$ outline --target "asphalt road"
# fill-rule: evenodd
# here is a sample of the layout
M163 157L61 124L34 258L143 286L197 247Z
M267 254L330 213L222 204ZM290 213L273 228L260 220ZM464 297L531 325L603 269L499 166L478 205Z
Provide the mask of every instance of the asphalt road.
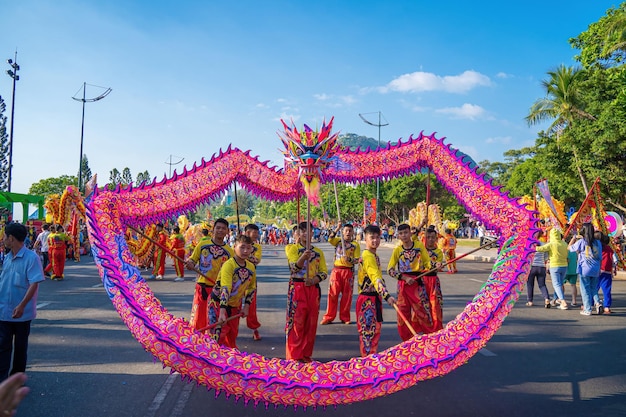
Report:
M411 388L383 398L335 408L301 410L249 405L220 396L216 400L214 391L182 381L179 375L171 374L136 342L115 311L102 286L91 258L83 258L80 264L69 262L64 282L45 281L40 287L38 302L39 312L31 330L28 373L31 392L19 409L18 416L90 417L268 416L320 415L329 416L500 416L515 417L544 416L626 416L626 333L624 327L626 312L626 281L614 281L614 315L582 317L577 309L565 311L526 306L524 293L504 324L484 349L466 364L444 377L422 382ZM283 248L265 246L263 261L259 269L259 312L262 341L252 341L251 332L242 324L238 343L241 350L252 351L268 356L284 357L284 327L287 271ZM444 297L444 319L448 321L461 311L486 280L492 264L461 260L458 275L441 274ZM356 325L333 324L319 327L313 359L322 361L347 359L358 354ZM173 283L173 268L168 264L165 281L150 283L153 290L172 313L188 318L194 284L190 281ZM395 325L395 312L386 305L380 350L400 342ZM379 251L383 264L389 259L391 249L382 247ZM327 284L323 284L322 311L326 305ZM330 258L330 245L320 245Z

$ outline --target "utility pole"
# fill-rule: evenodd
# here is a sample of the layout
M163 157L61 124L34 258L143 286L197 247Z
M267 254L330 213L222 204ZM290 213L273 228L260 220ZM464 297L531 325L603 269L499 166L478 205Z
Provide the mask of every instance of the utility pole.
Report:
M164 163L169 165L169 173L168 177L171 178L172 172L172 165L176 165L180 163L184 160L184 158L170 154L169 157L169 162L167 161ZM180 158L177 162L172 162L172 159L173 157Z
M82 187L83 183L82 178L82 168L83 150L84 130L85 108L85 103L98 101L106 97L112 90L111 88L108 88L96 86L91 86L100 88L105 89L104 93L103 93L96 97L87 99L86 96L86 88L87 84L84 81L82 88L83 93L82 98L72 97L74 100L82 102L82 112L81 127L80 150L79 168L78 183L78 188L82 193Z
M16 87L16 83L19 79L19 75L17 73L20 68L17 62L17 51L16 49L14 60L10 59L6 60L12 69L7 70L7 74L13 79L12 96L11 115L10 124L11 122L9 137L9 161L8 180L8 184L7 191L11 193L12 171L13 142L14 120L15 96Z
M382 123L382 118L384 118L381 111L378 112L359 114L359 117L366 123L370 125L378 127L378 148L380 148L381 142L381 127L390 125L385 119L385 123ZM376 225L379 225L379 212L380 200L379 202L380 194L380 181L377 177L376 184L376 206L375 219ZM375 114L378 113L378 123L374 123L368 120L365 116L368 115Z

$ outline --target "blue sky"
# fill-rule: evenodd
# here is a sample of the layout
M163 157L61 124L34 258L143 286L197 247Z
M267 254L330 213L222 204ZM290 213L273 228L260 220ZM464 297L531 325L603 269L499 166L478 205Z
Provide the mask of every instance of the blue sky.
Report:
M575 53L568 42L620 2L599 0L502 2L349 1L102 1L2 1L0 49L3 64L0 91L10 113L12 79L4 73L17 47L20 70L16 93L12 191L26 193L32 184L44 178L78 174L82 103L71 99L87 81L87 97L95 97L104 91L92 85L114 89L104 100L86 105L84 151L101 186L108 181L110 169L129 167L133 175L145 170L160 179L170 171L167 162L184 159L178 170L231 145L282 166L281 145L276 133L281 129L280 118L314 127L335 116L335 130L378 138L378 128L365 124L357 114L381 112L389 125L381 129L381 141L394 141L417 133L435 133L476 160L503 161L503 152L533 144L539 127L527 127L524 118L533 102L544 95L540 83L548 71L561 64L572 65Z

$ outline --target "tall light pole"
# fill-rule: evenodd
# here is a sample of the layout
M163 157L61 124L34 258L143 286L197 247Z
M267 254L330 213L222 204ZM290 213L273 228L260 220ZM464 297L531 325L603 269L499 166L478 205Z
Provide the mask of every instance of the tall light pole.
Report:
M82 191L82 169L83 149L84 129L85 107L85 102L93 102L98 101L102 99L108 95L112 90L111 88L108 88L90 85L91 86L100 88L105 90L103 93L96 97L87 99L86 96L86 87L87 85L84 81L82 88L83 93L82 98L72 97L74 100L82 102L82 114L81 127L80 150L79 168L78 185L78 189ZM80 88L79 90L76 94L80 93Z
M381 142L381 127L389 125L388 121L385 118L385 123L382 123L383 116L381 111L376 112L368 113L359 113L359 117L366 123L370 125L378 127L378 148L380 148ZM379 199L380 193L380 182L377 177L376 184L376 204L375 221L378 226L379 222L379 207L380 203ZM372 122L365 117L373 114L378 114L378 123Z
M12 155L13 141L14 119L15 95L16 87L16 83L19 79L19 75L17 73L20 68L17 62L17 51L16 49L14 60L10 59L6 60L12 69L7 70L7 74L13 79L12 98L10 127L9 140L9 161L8 180L8 184L7 191L11 193L12 171Z
M170 154L169 159L169 161L164 161L166 162L164 163L169 165L169 173L168 177L171 177L172 173L172 165L176 165L182 162L184 159L185 158L173 155ZM180 158L177 162L173 162L172 159L173 157Z

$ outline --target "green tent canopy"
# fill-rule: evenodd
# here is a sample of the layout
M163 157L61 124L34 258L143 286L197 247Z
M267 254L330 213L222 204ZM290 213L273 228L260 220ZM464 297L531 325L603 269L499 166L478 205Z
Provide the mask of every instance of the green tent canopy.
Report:
M38 219L44 219L44 207L45 197L43 196L23 194L8 192L0 192L0 207L8 211L12 214L13 212L13 203L22 203L23 211L23 220L24 222L29 219L29 204L34 204L38 205Z

